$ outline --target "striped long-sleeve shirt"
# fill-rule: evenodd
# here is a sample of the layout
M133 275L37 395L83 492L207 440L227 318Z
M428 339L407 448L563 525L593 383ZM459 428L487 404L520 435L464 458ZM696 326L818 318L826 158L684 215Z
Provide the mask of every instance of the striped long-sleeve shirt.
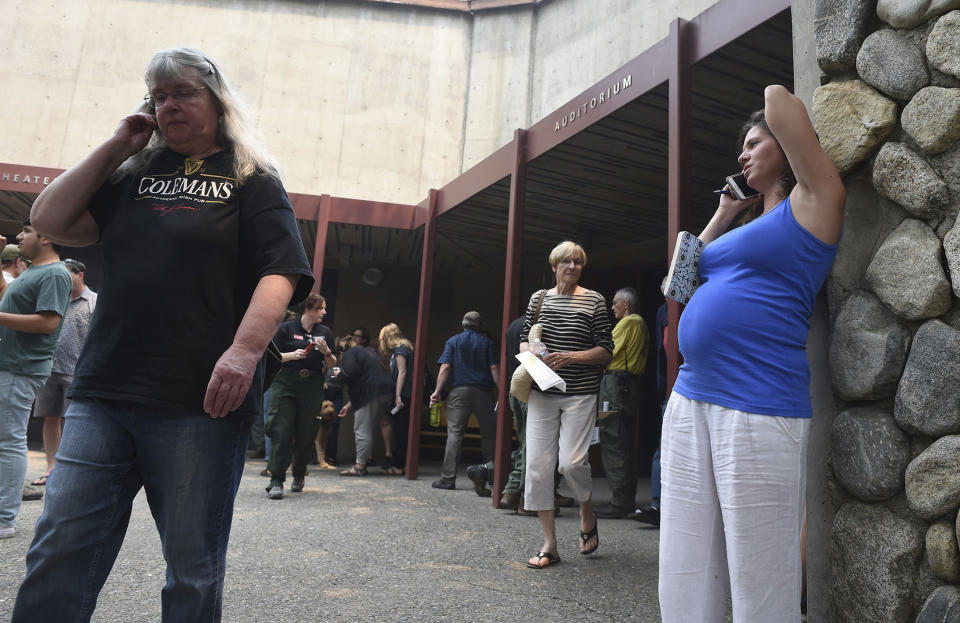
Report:
M584 351L599 345L612 353L614 346L605 298L597 292L588 290L580 294L565 295L546 292L538 320L543 329L541 339L550 352ZM558 369L557 373L566 383L566 393L551 388L547 393L574 395L598 393L603 366L575 364ZM527 341L529 330L533 323L537 307L542 291L532 294L526 313L521 341ZM534 391L539 390L534 383Z

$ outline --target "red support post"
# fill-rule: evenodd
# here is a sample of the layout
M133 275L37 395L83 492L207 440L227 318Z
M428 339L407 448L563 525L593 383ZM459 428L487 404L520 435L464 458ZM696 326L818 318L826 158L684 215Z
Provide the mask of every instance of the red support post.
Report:
M317 212L317 216L316 239L314 248L313 269L315 281L312 292L319 294L321 289L322 275L324 266L325 250L330 217L332 200L331 196L327 194L322 194Z
M669 102L668 125L669 136L668 159L668 247L667 264L671 261L677 235L689 221L691 146L691 67L690 56L691 24L682 18L672 21L670 27L669 42L672 62L669 81ZM680 304L670 299L668 306L668 342L666 346L667 366L667 396L671 392L678 373L680 358L677 337L677 330L680 314Z
M424 399L424 376L427 356L426 349L432 288L432 279L436 241L438 190L430 189L423 239L417 326L416 330L409 431L407 456L405 470L405 478L412 480L417 478L422 415Z
M520 285L525 194L526 156L526 130L516 129L513 143L515 151L511 178L506 253L501 340L500 375L498 390L497 426L494 469L493 506L497 506L511 470L511 442L513 427L512 412L509 406L509 395L510 379L507 375L508 361L514 354L507 351L507 329L518 313L520 305Z

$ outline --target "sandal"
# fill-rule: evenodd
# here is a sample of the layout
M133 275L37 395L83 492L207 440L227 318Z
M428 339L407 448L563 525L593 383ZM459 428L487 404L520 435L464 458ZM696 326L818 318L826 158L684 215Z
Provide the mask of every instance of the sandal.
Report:
M401 468L392 466L391 467L383 469L383 472L388 475L403 476L405 471Z
M549 552L539 551L533 558L537 558L537 565L529 561L527 563L527 567L534 569L544 569L550 566L560 564L561 560L558 554L553 554ZM540 564L543 560L547 560L547 564Z
M30 483L33 486L45 486L49 477L49 474L43 474L42 476L35 480Z
M591 539L596 538L596 544L592 549L586 550L581 550L581 555L588 555L593 553L599 548L599 540L597 528L598 526L598 522L595 514L595 525L590 531L586 532L580 531L579 536L582 546L585 546Z
M367 470L358 466L359 465L355 465L350 468L339 472L339 476L358 476L363 477L367 476Z

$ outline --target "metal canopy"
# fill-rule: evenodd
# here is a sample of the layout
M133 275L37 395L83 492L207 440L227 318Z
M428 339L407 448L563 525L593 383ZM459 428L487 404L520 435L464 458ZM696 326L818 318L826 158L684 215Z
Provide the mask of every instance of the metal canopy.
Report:
M524 263L541 261L553 246L565 237L583 242L593 258L596 253L608 265L665 264L667 251L667 202L668 92L666 82L643 94L528 162L526 173ZM703 228L717 207L713 190L722 186L723 178L737 170L735 142L738 130L751 112L763 106L762 88L769 84L783 84L792 90L793 78L791 19L788 9L692 65L692 128L690 228ZM439 218L437 266L501 265L505 251L510 182L508 177L476 191L454 206L442 206ZM506 162L511 154L503 149L491 158ZM455 243L451 248L440 243L443 238Z

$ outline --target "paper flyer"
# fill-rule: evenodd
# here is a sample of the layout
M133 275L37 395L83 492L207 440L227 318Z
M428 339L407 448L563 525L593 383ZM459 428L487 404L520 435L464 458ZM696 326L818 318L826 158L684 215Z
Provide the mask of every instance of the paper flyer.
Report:
M533 379L541 390L545 390L556 387L562 391L566 391L566 385L564 380L553 370L531 352L525 351L516 355L517 359L530 374Z

